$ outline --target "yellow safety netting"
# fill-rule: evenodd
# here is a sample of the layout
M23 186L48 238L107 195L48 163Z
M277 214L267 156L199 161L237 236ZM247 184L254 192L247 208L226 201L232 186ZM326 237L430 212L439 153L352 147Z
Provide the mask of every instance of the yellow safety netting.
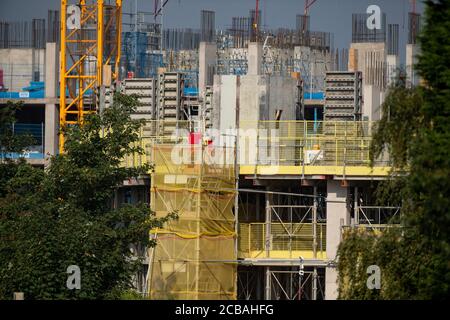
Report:
M150 298L157 299L236 299L236 265L237 253L235 227L235 219L233 213L235 194L234 190L235 176L232 150L199 145L154 145L152 152L154 171L152 176L151 205L157 216L162 217L173 211L178 212L179 219L166 224L163 229L153 230L151 235L157 238L157 246L151 250L148 289Z

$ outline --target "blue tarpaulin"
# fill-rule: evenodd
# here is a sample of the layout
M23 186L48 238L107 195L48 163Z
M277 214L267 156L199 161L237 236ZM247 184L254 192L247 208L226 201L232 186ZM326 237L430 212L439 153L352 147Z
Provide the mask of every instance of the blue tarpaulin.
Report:
M39 82L31 81L29 86L27 87L22 88L22 92L0 92L0 98L22 99L33 98L44 98L45 94L45 86L44 82Z
M325 96L323 92L315 92L309 93L311 92L308 92L304 93L304 99L315 100L324 100Z

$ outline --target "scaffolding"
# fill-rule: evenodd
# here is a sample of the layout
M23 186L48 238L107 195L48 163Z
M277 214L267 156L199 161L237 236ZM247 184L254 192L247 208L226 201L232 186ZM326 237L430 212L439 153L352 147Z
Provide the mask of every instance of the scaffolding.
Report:
M151 208L159 218L173 212L179 213L179 219L149 233L158 245L148 251L148 268L145 292L150 299L242 299L317 300L324 299L325 270L333 257L327 256L327 209L327 185L323 179L306 178L300 185L293 180L277 181L266 178L263 174L276 175L281 171L247 171L246 165L251 163L264 164L260 158L252 159L239 138L237 158L234 148L214 147L216 142L208 145L202 139L202 124L179 120L171 133L158 130L163 121L149 121L141 132L141 144L146 153L126 160L129 167L149 162L154 165L151 181ZM276 139L258 135L257 149L273 145L278 148L277 159L281 167L295 165L295 171L285 173L300 176L310 167L317 169L317 174L326 174L333 167L343 167L344 174L351 166L361 169L368 168L368 145L370 141L372 124L368 122L322 121L240 121L240 128L276 129L279 135ZM360 182L349 189L349 209L352 225L377 232L385 228L389 217L399 216L399 208L394 206L377 207L369 181L362 187ZM250 179L256 184L256 188L245 188ZM244 156L238 172L236 165ZM387 164L381 160L375 165L382 166ZM237 183L236 178L239 173L242 179ZM348 226L341 227L343 233Z
M240 223L239 233L239 257L243 262L240 268L238 282L240 299L293 300L312 299L310 300L324 299L324 268L326 264L326 215L324 203L324 190L316 183L314 186L302 188L300 193L274 191L269 188L255 192L265 197L256 197L254 203L249 206L248 195L244 190L240 190L241 203L239 220L264 221L260 222ZM264 207L264 213L259 211ZM265 202L264 206L260 202Z
M353 221L353 226L362 227L373 230L378 230L384 228L388 225L398 224L400 222L401 214L401 206L394 204L380 206L377 202L374 196L375 192L372 186L359 186L355 185L352 190L351 195L350 207Z
M323 201L320 201L321 197L318 193L318 187L314 186L308 195L263 190L265 206L261 205L261 198L258 204L249 207L244 197L248 195L244 190L240 190L240 209L239 240L239 258L259 259L263 258L286 259L296 259L301 256L305 259L326 260L326 214Z
M234 151L227 148L214 148L201 145L176 144L178 145L158 144L153 146L152 158L155 166L152 177L151 198L151 206L157 217L162 217L171 212L177 212L180 219L167 223L162 229L152 230L151 235L157 242L157 246L151 249L148 276L148 294L151 299L236 299L236 288L237 266L235 218L233 212L234 199L235 169L233 163ZM180 164L178 156L183 158Z
M388 176L390 168L389 156L385 153L373 162L374 167L370 168L370 144L374 122L366 121L260 121L240 120L240 132L257 129L261 134L254 137L239 139L240 149L239 156L240 174L255 175L295 174L303 176L310 174L335 174L343 176L349 175L372 176ZM188 134L184 136L177 134L175 130L185 130L189 132L194 132L196 128L203 128L204 124L200 121L179 120L174 122L167 120L159 120L155 121L148 121L141 131L139 142L146 152L145 155L134 154L127 156L124 162L126 166L135 166L149 161L153 144L176 140L177 142L190 140ZM250 143L255 149L244 147ZM158 130L162 127L166 128L166 131ZM273 130L275 136L270 135Z

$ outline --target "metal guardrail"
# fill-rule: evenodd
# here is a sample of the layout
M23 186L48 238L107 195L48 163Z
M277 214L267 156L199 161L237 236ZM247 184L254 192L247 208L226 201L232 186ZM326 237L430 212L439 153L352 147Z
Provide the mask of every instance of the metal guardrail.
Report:
M240 128L244 130L259 129L257 147L265 155L265 159L253 159L254 164L261 165L302 166L359 166L368 167L370 163L369 151L374 122L364 121L241 121ZM376 160L374 166L388 166L388 158L384 157ZM258 152L257 156L262 153Z
M313 223L276 223L272 222L270 225L270 242L269 247L271 251L284 251L288 252L301 251L313 251ZM261 256L265 256L266 244L266 223L240 223L238 232L239 236L239 256L244 257L251 256L253 252L261 252ZM317 251L319 254L325 252L326 248L326 224L322 223L317 223Z
M369 150L374 122L362 121L338 121L334 122L328 121L240 121L239 164L245 166L307 166L361 167L370 167ZM131 155L124 160L128 166L142 164L150 161L151 146L156 143L174 144L179 143L192 144L188 132L204 133L204 127L201 121L148 121L141 130L140 135L141 139L139 143L145 151L145 155ZM374 162L375 167L389 167L389 158L384 155ZM183 134L176 133L177 129L185 130Z
M6 158L15 159L19 158L32 159L44 159L44 129L45 127L43 123L38 124L34 124L14 123L12 126L12 130L14 135L27 135L31 136L34 140L32 145L28 146L22 153L5 153L0 150L0 158Z
M400 218L401 209L400 207L376 206L358 206L356 213L356 225L385 225L389 224L398 223Z

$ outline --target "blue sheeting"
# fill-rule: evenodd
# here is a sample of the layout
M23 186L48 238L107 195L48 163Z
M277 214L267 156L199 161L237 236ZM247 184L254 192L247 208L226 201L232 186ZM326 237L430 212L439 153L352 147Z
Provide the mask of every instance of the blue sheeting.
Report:
M0 154L0 158L5 159L17 159L21 158L28 159L44 159L44 154L39 152L26 152L21 154L19 153L12 153Z
M198 88L189 87L185 87L184 90L184 95L187 96L197 96L198 94Z
M45 83L43 82L39 82L31 81L29 86L27 87L22 88L22 92L0 92L0 98L15 99L39 98L44 98L45 96Z
M7 99L34 99L45 98L45 82L37 82L31 81L29 86L22 88L22 91L18 92L0 92L0 98ZM93 89L86 90L85 96L89 96L93 94ZM66 98L70 94L66 88ZM57 90L59 95L59 87Z
M13 92L0 92L0 98L11 99L20 99L39 98L44 98L45 94L44 90L39 90L37 91L33 91Z
M304 93L304 99L313 100L324 100L325 96L323 92L315 92L309 93L311 92L308 92Z

